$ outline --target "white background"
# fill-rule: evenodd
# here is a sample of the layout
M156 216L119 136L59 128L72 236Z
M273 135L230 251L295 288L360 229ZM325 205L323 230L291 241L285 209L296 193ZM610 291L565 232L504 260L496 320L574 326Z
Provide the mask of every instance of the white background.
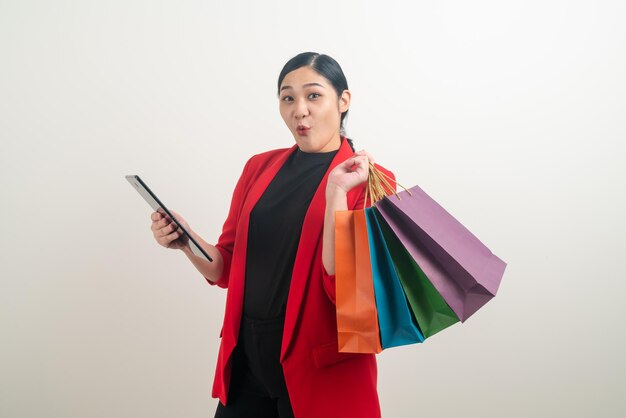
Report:
M171 208L181 213L202 237L215 243L225 219L232 190L246 160L253 154L294 144L278 113L276 81L284 62L301 51L329 53L341 63L354 96L346 129L358 149L366 148L407 187L418 184L509 264L497 297L463 324L457 324L422 344L386 350L379 357L379 390L384 417L616 417L625 415L624 257L626 246L625 152L626 126L626 4L622 1L308 1L34 1L0 0L0 328L0 415L4 418L212 417L218 401L210 397L226 291L208 285L182 253L158 246L150 230L150 209L123 177L138 173Z

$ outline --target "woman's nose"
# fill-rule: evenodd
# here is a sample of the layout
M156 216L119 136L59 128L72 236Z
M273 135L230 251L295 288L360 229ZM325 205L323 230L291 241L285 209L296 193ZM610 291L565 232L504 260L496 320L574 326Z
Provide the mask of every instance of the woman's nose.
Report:
M299 101L296 106L295 111L295 115L296 119L300 119L308 115L308 109L306 105L306 102L302 101Z

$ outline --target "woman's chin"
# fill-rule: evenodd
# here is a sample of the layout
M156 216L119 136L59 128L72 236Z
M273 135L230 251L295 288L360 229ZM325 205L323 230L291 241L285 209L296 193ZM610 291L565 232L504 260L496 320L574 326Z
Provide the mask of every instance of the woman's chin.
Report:
M310 136L303 136L296 133L294 133L294 138L296 143L301 150L307 152L313 152L311 151L315 149L315 142L311 140Z
M300 149L301 151L310 153L321 152L329 152L338 149L341 142L340 138L338 141L332 141L325 143L315 136L310 134L304 135L300 135L296 133L293 133L295 141ZM335 145L334 142L338 142Z

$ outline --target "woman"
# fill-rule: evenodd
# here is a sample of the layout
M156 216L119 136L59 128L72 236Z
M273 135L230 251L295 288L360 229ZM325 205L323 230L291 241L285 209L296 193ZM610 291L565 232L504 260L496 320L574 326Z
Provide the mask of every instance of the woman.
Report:
M152 215L152 231L158 243L169 248L181 249L210 284L228 289L220 346L212 395L220 399L215 417L375 418L381 415L377 391L377 366L374 354L338 353L335 301L334 211L363 208L369 163L374 161L366 151L354 152L351 141L343 133L343 123L350 105L351 95L341 66L329 56L308 52L297 55L286 63L278 78L279 112L297 143L290 148L273 150L253 156L246 164L235 188L228 216L217 244L211 245L188 229L214 261L209 262L193 254L184 238L169 220L155 211ZM189 227L178 214L174 213L184 226ZM377 167L393 178L393 174L381 167Z

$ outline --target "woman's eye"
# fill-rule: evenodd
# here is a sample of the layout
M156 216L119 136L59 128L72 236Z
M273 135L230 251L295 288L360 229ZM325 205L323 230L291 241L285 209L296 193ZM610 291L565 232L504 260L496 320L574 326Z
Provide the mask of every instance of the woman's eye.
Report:
M292 101L292 97L290 96L285 96L280 100L285 101Z
M309 93L309 98L314 99L320 96L322 96L318 93L311 93L310 95Z

